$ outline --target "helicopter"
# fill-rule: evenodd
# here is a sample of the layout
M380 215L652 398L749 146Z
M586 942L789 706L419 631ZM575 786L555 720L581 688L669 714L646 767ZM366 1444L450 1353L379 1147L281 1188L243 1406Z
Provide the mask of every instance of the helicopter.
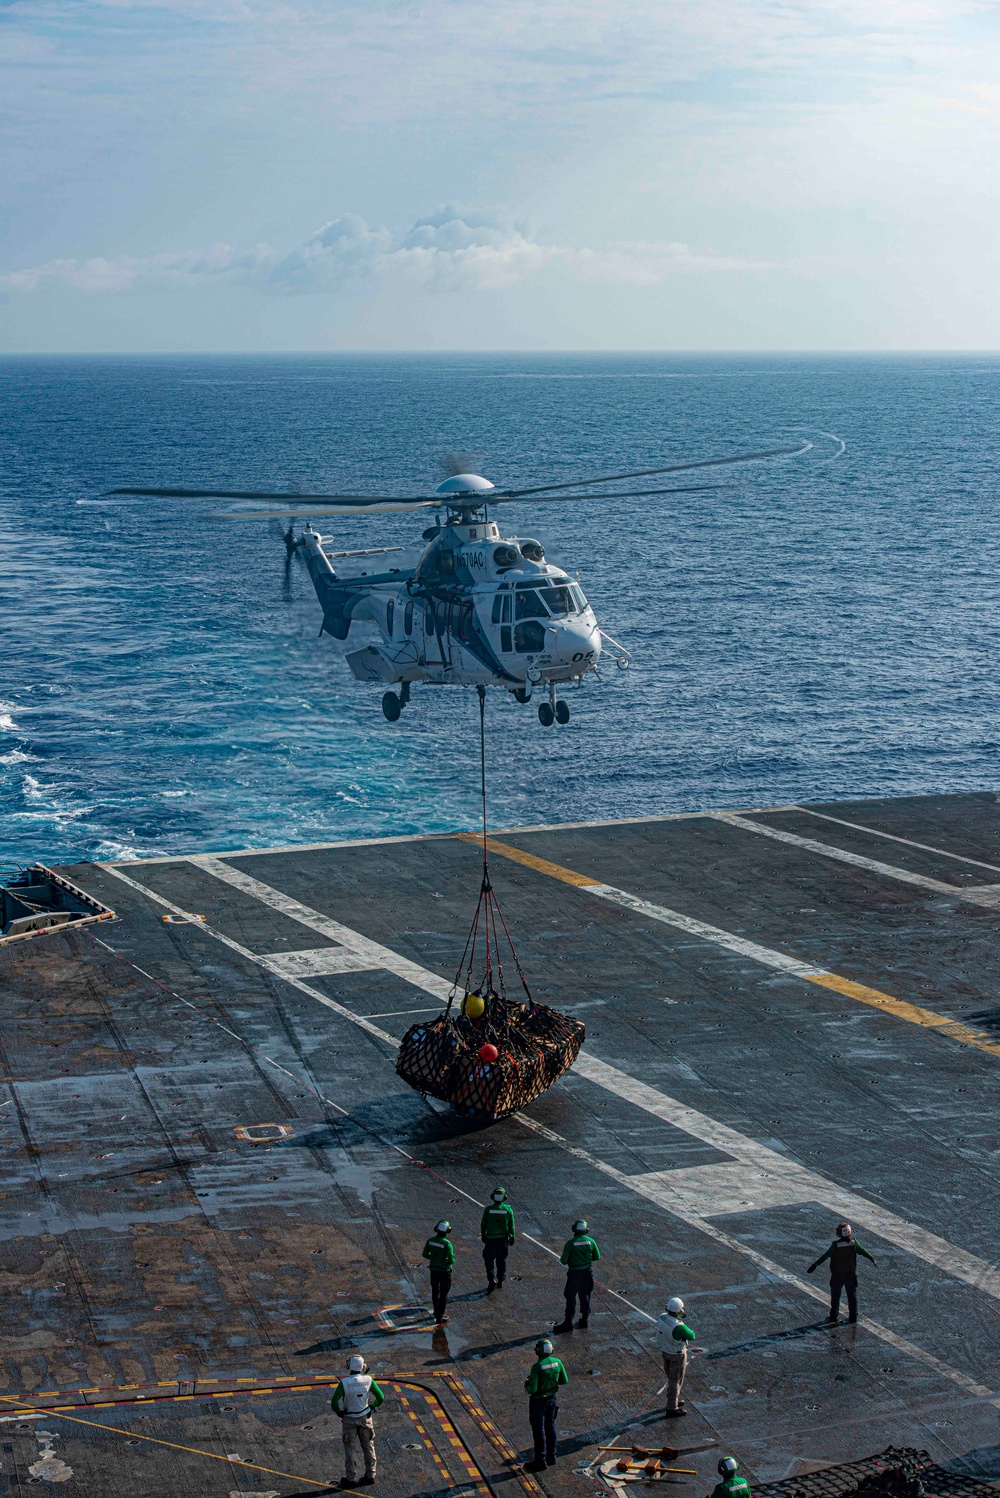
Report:
M288 567L297 556L305 563L323 614L320 632L345 641L356 622L374 623L380 639L347 654L347 663L356 680L385 686L381 707L388 722L396 722L409 702L414 683L503 687L522 705L539 693L538 718L543 727L570 722L570 708L558 689L597 672L603 655L610 655L622 670L629 666L632 654L603 631L578 579L547 560L542 543L533 538L502 534L489 509L513 502L634 498L717 489L718 484L599 492L601 486L673 473L800 455L813 445L806 441L798 445L517 489L499 489L484 476L465 470L466 459L451 460L449 476L429 494L413 496L290 493L212 489L121 488L110 495L284 501L289 509L226 513L215 519L291 519L284 536ZM310 523L297 536L295 519L340 514L413 513L434 510L436 519L413 545L341 552Z

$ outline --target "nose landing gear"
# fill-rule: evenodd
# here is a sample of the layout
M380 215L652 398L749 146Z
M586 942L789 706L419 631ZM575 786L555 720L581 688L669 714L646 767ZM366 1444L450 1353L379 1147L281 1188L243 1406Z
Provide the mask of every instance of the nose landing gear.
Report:
M398 720L404 707L408 704L410 697L410 684L407 680L401 684L399 695L387 690L382 700L382 710L387 721L394 722Z

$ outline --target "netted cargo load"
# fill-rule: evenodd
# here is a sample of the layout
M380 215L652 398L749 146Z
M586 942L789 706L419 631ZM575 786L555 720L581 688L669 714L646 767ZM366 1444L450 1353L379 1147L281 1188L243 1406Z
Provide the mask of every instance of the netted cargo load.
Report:
M433 1021L413 1024L402 1038L396 1069L399 1076L420 1092L448 1102L460 1113L498 1118L520 1109L545 1092L574 1062L585 1036L585 1024L542 1004L509 1002L496 993L468 995L458 1016L452 1016L450 1009ZM482 999L483 1013L474 1019L468 1012L470 998Z

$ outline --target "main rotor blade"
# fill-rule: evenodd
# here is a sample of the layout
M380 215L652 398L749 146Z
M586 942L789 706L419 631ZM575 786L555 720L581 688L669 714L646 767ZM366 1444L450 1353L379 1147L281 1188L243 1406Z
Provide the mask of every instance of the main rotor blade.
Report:
M806 442L794 448L788 447L736 455L723 458L700 460L693 462L669 465L664 467L571 481L526 489L499 491L491 502L495 503L497 498L519 498L523 496L552 492L562 489L583 487L598 484L714 466L721 466L779 456L798 455L810 449L814 444Z
M284 501L306 500L315 503L333 503L344 504L349 507L383 503L415 505L438 502L435 496L393 496L301 493L293 492L243 491L227 491L211 488L202 489L180 488L141 488L127 487L106 491L106 497L127 495L134 496L176 498L217 498L250 500L254 499Z
M205 518L211 519L230 520L309 517L373 513L387 514L392 513L409 513L416 510L441 507L441 500L424 500L407 503L378 502L365 506L339 506L332 503L322 507L250 512L217 512L208 514Z
M643 497L656 495L690 493L721 489L728 486L721 484L700 484L702 485L679 486L638 491L624 491L605 493L539 495L537 491L529 491L523 494L505 495L489 501L490 505L511 502L530 502L535 498L539 498L539 502L549 502L575 500L608 499L617 499L629 497Z

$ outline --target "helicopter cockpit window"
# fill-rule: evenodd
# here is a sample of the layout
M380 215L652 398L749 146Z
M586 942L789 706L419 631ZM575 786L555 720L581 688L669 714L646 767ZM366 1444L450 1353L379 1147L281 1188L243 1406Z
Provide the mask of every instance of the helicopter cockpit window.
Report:
M588 603L581 587L576 584L571 584L570 589L578 610L582 612L588 607Z
M492 620L493 624L509 623L511 619L511 593L499 593L494 596L492 610Z
M540 590L540 595L548 607L551 614L556 617L568 615L577 611L577 606L569 587L565 586L551 587Z
M548 612L537 590L526 590L515 593L516 605L515 616L516 620L548 617Z

